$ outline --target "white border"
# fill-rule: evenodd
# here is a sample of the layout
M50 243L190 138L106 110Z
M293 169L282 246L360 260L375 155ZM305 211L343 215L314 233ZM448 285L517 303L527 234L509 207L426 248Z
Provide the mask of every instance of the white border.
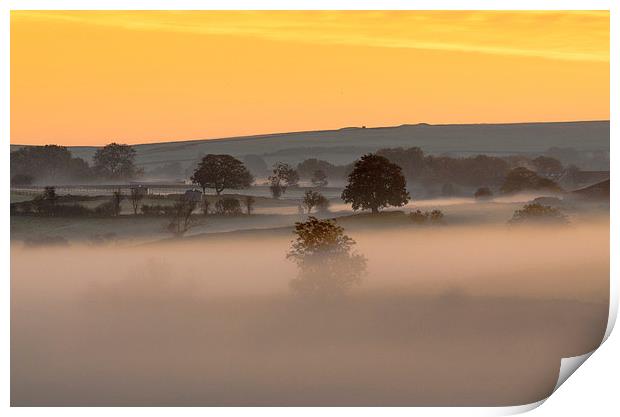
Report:
M10 76L9 72L10 46L9 10L46 9L106 9L129 10L152 9L177 9L181 10L204 9L292 10L315 9L334 10L343 9L378 9L457 10L611 10L611 158L611 166L618 167L618 130L615 123L618 115L618 43L618 2L602 0L579 1L575 0L500 0L459 1L455 0L380 0L345 1L341 0L299 0L294 2L278 0L233 0L225 1L203 0L142 0L46 0L5 0L0 3L0 92L0 126L4 140L9 141ZM609 415L617 406L617 385L619 366L618 356L620 341L614 335L594 354L594 358L578 371L579 377L562 387L549 399L548 404L536 410L534 414L582 415L592 407ZM6 203L1 205L3 238L2 245L4 289L2 296L3 318L0 322L3 378L1 383L3 406L8 407L10 400L9 390L10 348L10 238L9 209ZM324 408L319 411L327 415L340 415L344 412L364 416L377 413L395 415L499 415L523 412L536 407L538 403L519 407L474 408ZM106 415L111 412L121 415L146 412L150 415L187 414L204 414L205 408L116 408L112 411L104 408L12 408L8 411L13 414L26 415L43 412L47 415ZM284 416L293 412L299 416L314 415L318 410L311 408L298 408L291 410L284 408L209 408L208 412L224 416L251 413L258 416ZM616 210L618 206L618 175L611 169L611 254L620 254L618 242L620 234ZM608 338L616 318L618 303L618 259L611 256L611 294L610 319L606 334ZM9 160L8 143L4 143L6 151L1 154L3 190L6 196L9 191Z

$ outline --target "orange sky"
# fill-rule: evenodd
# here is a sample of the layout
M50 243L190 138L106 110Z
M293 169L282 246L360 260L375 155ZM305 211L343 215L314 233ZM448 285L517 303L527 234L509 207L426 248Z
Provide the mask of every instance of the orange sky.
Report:
M100 145L113 141L133 143L224 137L263 133L340 128L346 126L379 126L421 122L450 123L588 120L609 118L609 12L497 12L417 11L275 12L15 11L11 13L11 143L28 144Z

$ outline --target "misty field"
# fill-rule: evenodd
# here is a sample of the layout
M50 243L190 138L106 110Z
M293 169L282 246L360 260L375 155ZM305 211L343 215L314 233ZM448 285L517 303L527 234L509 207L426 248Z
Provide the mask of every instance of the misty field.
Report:
M568 226L508 227L506 219L518 204L510 202L481 203L433 201L446 212L446 225L435 227L412 227L399 213L334 217L357 243L356 250L367 258L367 275L347 296L331 300L301 299L292 295L288 284L297 274L296 266L285 257L293 235L290 225L297 215L283 215L261 229L253 225L208 226L181 239L163 239L159 236L96 246L77 235L67 247L23 247L14 234L24 233L26 219L12 219L11 392L13 405L518 405L548 397L557 381L561 358L585 353L599 346L607 322L609 290L609 213L592 211L586 216L573 215Z

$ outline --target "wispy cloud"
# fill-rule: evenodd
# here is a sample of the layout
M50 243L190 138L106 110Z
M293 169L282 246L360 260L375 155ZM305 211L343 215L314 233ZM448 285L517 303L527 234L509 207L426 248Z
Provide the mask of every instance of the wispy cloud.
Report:
M397 48L408 48L538 57L551 59L595 61L609 61L609 13L603 11L308 11L13 11L11 23L16 24L26 21L51 21L92 25L100 25L126 30L165 31L209 35L242 36L281 41Z

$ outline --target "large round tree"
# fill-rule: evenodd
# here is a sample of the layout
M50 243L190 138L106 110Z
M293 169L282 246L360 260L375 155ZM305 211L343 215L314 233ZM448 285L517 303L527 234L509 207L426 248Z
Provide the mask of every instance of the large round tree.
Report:
M222 155L208 154L202 159L191 178L192 182L201 186L203 193L209 188L213 188L218 195L225 189L237 189L249 187L253 181L253 177L241 161L229 155Z
M406 189L406 181L399 166L390 162L387 158L374 154L367 154L355 163L354 168L348 178L348 184L342 193L342 198L346 203L351 203L354 210L363 209L370 209L375 214L382 208L389 206L401 206L407 203L410 197Z
M93 169L97 175L101 178L116 180L134 179L140 172L135 163L136 150L129 145L123 144L111 143L97 150L93 158L94 165Z

